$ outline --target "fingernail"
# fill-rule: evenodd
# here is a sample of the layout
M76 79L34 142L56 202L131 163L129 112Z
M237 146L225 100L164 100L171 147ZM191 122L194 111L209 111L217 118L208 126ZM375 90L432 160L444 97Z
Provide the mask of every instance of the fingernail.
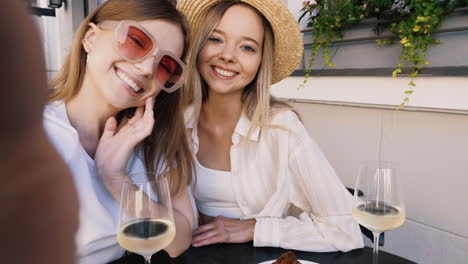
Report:
M193 247L197 247L198 245L198 243L193 243L192 245Z

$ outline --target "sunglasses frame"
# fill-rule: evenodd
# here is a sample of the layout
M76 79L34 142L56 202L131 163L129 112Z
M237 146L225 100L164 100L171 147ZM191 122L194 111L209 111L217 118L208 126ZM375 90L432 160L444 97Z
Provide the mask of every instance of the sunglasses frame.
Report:
M155 58L153 67L159 67L160 60L165 56L169 56L177 62L181 68L182 72L180 77L178 81L171 87L167 89L155 76L154 78L159 85L160 85L161 89L168 93L172 93L182 86L185 80L186 76L186 68L185 63L178 58L175 54L169 51L160 49L158 41L154 38L152 34L150 33L137 22L136 21L126 20L118 21L107 20L100 22L96 25L103 29L114 30L113 47L118 54L127 61L133 63L138 63L145 60L149 57L154 56ZM152 49L146 54L141 58L135 60L123 55L119 49L118 45L126 39L129 27L132 26L143 32L152 41L153 45Z

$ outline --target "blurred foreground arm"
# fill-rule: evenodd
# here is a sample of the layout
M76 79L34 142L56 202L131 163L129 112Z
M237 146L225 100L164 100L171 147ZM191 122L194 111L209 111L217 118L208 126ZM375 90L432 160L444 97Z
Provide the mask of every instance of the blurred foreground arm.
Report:
M0 62L1 89L0 104L0 212L0 224L3 238L0 242L1 263L75 263L75 251L74 236L78 226L78 202L71 176L67 168L49 143L42 127L42 110L46 101L47 83L42 46L27 9L25 1L8 0L0 2L1 31L0 51L2 55Z

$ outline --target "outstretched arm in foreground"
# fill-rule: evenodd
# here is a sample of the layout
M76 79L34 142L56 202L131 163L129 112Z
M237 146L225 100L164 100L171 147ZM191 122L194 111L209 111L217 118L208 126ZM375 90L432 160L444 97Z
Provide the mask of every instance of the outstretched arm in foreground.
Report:
M78 203L70 172L49 143L42 127L42 112L46 99L47 88L45 67L42 46L24 1L0 1L1 33L0 49L2 56L0 63L0 78L2 82L0 101L0 209L0 223L3 239L0 240L0 253L3 263L34 263L38 262L52 264L75 263L75 251L74 236L78 226Z

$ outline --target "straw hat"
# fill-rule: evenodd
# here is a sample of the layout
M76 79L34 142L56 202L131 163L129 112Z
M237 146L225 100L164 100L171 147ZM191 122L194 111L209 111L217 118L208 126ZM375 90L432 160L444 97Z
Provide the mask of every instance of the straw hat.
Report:
M274 61L272 77L272 83L275 83L290 75L299 63L302 57L303 51L303 46L302 35L300 31L299 26L295 19L286 7L281 0L233 0L236 2L245 3L250 5L259 11L270 23L274 36ZM198 31L209 9L217 4L230 0L179 0L177 7L187 18L194 33Z

